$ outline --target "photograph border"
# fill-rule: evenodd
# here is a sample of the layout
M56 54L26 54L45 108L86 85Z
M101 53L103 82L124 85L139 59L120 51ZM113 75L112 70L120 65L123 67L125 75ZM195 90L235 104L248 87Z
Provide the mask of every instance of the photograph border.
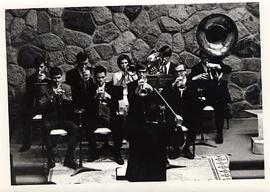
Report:
M0 4L1 10L0 23L2 31L0 35L0 44L2 47L0 54L1 62L4 67L0 71L1 108L0 119L1 124L0 145L1 153L0 164L1 168L0 177L0 191L52 191L87 191L91 190L100 191L157 191L215 191L239 191L268 191L270 188L269 180L270 168L269 162L270 154L270 144L269 140L270 136L270 131L268 127L270 124L270 101L270 93L269 89L270 79L270 59L270 44L269 38L270 30L269 23L270 17L270 1L265 0L251 1L233 0L227 1L215 0L217 1L201 0L189 0L191 1L183 0L169 0L146 0L142 3L134 0L122 1L124 0L114 0L92 3L86 0L68 1L69 0L54 1L38 0L40 1L28 0L23 1L15 0L10 0L10 2L1 2ZM58 7L103 6L113 5L164 4L182 4L205 3L231 3L233 2L260 2L260 22L261 44L261 64L262 86L262 94L263 112L264 116L263 121L263 127L265 138L264 150L265 168L265 179L238 180L226 181L220 181L172 182L168 183L164 182L139 183L117 184L108 184L104 185L100 184L56 186L45 185L27 186L10 186L10 162L8 118L8 103L7 80L5 29L5 9L26 8Z

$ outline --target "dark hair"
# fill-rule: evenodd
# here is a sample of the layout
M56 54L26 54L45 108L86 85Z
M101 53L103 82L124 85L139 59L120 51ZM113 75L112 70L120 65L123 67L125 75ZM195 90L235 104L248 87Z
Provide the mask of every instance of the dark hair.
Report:
M39 56L35 58L34 61L34 67L37 68L43 63L46 65L48 64L46 63L44 58L41 56Z
M117 60L117 64L120 69L122 68L121 65L121 61L125 59L128 61L128 65L131 65L131 61L128 55L123 54L119 56Z
M50 77L55 77L53 76L61 75L62 77L62 70L58 67L53 67L52 69L51 67L50 73Z
M94 70L94 74L96 77L96 74L104 72L106 74L107 71L106 68L100 65L99 65L95 67Z
M161 54L162 58L166 57L170 57L172 54L172 49L167 45L165 45L159 49L159 51Z
M79 63L84 61L88 59L86 58L88 58L86 53L84 52L79 52L76 56L76 61Z

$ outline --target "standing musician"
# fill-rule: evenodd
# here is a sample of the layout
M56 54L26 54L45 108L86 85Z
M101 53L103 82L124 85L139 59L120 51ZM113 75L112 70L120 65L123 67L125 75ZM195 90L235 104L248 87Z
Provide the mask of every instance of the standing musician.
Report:
M172 50L171 49L168 45L163 45L156 53L155 51L150 54L147 59L148 65L147 69L150 74L162 74L169 75L167 74L173 75L174 73L174 69L176 65L170 61L170 58L172 54Z
M126 175L127 181L166 181L166 140L164 136L167 133L163 126L163 119L159 109L160 99L155 92L152 86L147 83L146 72L146 68L144 65L138 64L136 68L139 79L128 84L128 92L129 110L127 130L127 138L129 141L129 155Z
M33 116L37 115L33 113L33 111L36 106L36 101L39 94L39 90L41 85L43 84L47 84L49 81L49 74L50 68L47 63L43 57L36 57L34 61L34 65L36 70L33 74L26 78L26 104L27 110L25 110L25 127L23 131L23 144L19 151L22 152L29 150L31 146L32 138L32 124L31 126Z
M173 115L170 111L166 112L168 131L168 145L171 145L173 147L173 151L169 151L169 158L175 159L180 156L180 151L179 146L184 143L183 139L183 134L178 133L178 128L182 129L182 125L185 126L188 130L186 141L182 151L183 156L190 159L194 159L194 154L191 153L190 148L191 145L194 141L196 137L196 132L198 125L196 118L198 111L198 103L195 98L194 92L192 88L189 84L187 76L186 68L184 64L180 64L175 67L175 79L173 83L164 88L161 93L166 99L168 103L174 111L178 116ZM179 121L183 123L178 126Z
M79 52L76 57L77 66L73 69L71 70L66 73L66 83L70 85L71 87L73 103L73 111L75 112L79 110L83 109L84 113L81 114L82 128L82 134L80 135L86 136L90 142L90 138L89 134L90 130L92 130L96 127L95 120L95 110L93 106L94 104L94 98L95 92L93 88L93 78L91 74L92 73L92 69L87 65L89 65L89 61L85 52ZM90 159L94 156L92 154L88 154L88 158ZM78 117L78 113L75 118L77 121Z
M213 106L215 113L215 123L217 131L217 135L215 140L217 144L223 143L223 137L224 115L225 107L227 103L231 101L230 95L227 86L227 81L223 79L223 75L231 72L231 67L226 65L222 63L222 59L218 57L212 57L208 55L202 51L200 52L201 62L196 65L191 69L191 73L189 77L190 77L192 85L196 89L198 99L201 101L201 112L199 118L200 121L202 121L202 110L205 106L209 105Z
M172 63L170 60L170 58L172 54L172 50L168 45L164 45L164 46L160 48L158 52L160 53L162 64L160 70L163 74L169 74L173 75L174 73L174 69L176 65L177 64Z
M113 74L112 80L113 84L112 92L112 96L111 103L112 101L111 112L111 128L115 134L113 135L115 138L114 140L116 141L114 149L115 159L116 162L121 165L125 163L124 162L121 156L120 151L122 145L122 141L124 136L124 132L126 123L126 118L128 110L129 103L127 98L128 92L127 84L135 80L138 78L135 72L135 67L131 62L129 56L123 54L119 56L117 60L117 64L120 70L120 71L117 72Z
M53 152L53 148L50 136L50 131L55 128L61 128L65 129L68 133L68 147L66 155L64 162L64 166L66 166L73 169L77 169L77 164L74 160L74 151L76 146L76 142L77 132L78 128L74 122L70 120L70 116L71 110L70 104L72 99L71 96L71 91L70 86L64 83L61 83L62 76L62 72L60 68L55 67L51 69L50 78L51 76L51 81L48 85L40 86L40 95L38 99L38 102L36 110L42 113L44 126L43 129L43 134L48 156L48 167L51 168L55 166L54 156Z
M74 108L76 109L80 108L89 109L89 107L92 104L90 99L88 98L93 98L93 91L90 89L93 85L93 77L91 76L92 70L88 65L89 65L89 61L85 52L79 52L76 57L77 66L73 69L67 72L66 75L66 83L70 85L71 86Z

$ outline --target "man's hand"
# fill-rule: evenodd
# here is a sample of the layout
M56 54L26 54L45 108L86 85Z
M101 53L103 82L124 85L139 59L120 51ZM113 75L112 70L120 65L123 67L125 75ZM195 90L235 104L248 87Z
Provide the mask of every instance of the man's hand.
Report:
M206 66L212 68L221 69L221 65L216 63L207 63Z
M177 125L181 125L183 121L183 118L179 115L176 114L175 119L175 121Z
M209 78L209 77L208 73L202 73L198 75L193 77L192 80L208 80Z
M45 73L39 73L38 76L38 81L41 81L45 79L46 77Z

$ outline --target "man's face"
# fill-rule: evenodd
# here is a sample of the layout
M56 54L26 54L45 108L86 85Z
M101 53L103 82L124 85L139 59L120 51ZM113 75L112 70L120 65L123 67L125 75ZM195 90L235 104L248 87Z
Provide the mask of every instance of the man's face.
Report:
M56 75L52 77L52 83L55 85L59 85L60 84L62 79L62 75L58 74L60 75Z
M184 70L176 70L176 76L181 78L185 78L186 76L186 71Z
M86 59L86 60L79 63L78 62L78 66L82 71L86 70L87 66L89 63L88 59Z
M45 68L46 68L44 63L41 63L38 68L39 73L44 73L45 72Z
M163 64L167 64L169 60L169 58L171 57L167 56L163 58Z
M186 66L179 64L181 65L178 65L175 69L176 78L181 78L181 79L185 78L187 73L185 67Z
M97 73L96 76L96 81L99 86L102 86L105 82L105 80L106 74L103 72L99 73Z
M138 76L139 79L143 79L146 78L146 70L140 70L137 72Z

